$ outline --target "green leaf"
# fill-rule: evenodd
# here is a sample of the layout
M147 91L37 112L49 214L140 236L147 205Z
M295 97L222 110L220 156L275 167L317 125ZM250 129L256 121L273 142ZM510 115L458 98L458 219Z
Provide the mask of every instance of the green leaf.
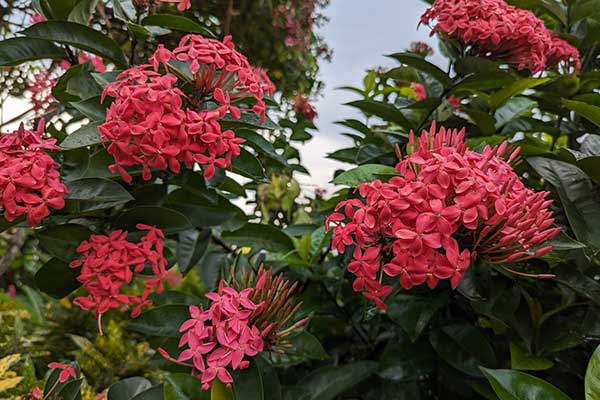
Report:
M126 230L133 231L137 229L136 225L140 223L156 227L162 230L167 235L184 231L193 228L190 222L184 215L177 211L168 208L151 206L139 206L126 211L119 216L115 222L115 226Z
M174 305L189 305L193 304L198 305L202 303L202 299L192 294L178 291L165 291L160 294L153 293L149 297L153 302L153 306Z
M212 382L210 390L210 400L234 400L233 394L232 390L226 387L220 380L217 379Z
M98 0L79 0L73 8L69 14L67 19L70 21L85 25L87 24L96 7Z
M211 400L210 392L201 390L201 384L199 380L188 373L178 373L165 376L164 391L164 400Z
M378 178L378 175L398 175L394 168L386 165L372 164L365 164L342 173L333 179L333 183L337 185L343 185L352 187L356 187L365 182L370 182Z
M75 102L92 97L101 95L101 89L93 78L91 74L93 70L91 63L86 63L73 66L68 69L59 79L52 89L52 95L58 100L62 102Z
M266 178L264 169L261 163L256 156L252 154L243 148L241 148L240 155L232 159L232 170L237 173L241 175L256 181L261 182L267 183L270 181Z
M259 128L271 130L278 130L282 128L270 118L267 115L263 123L260 122L260 116L254 113L244 112L238 120L229 114L225 115L226 116L219 120L223 129L229 129L238 127L251 128Z
M386 121L395 123L404 128L409 129L413 128L412 124L402 112L402 111L393 105L386 102L371 100L358 100L346 104L346 105L357 108L366 113L374 115L381 118Z
M195 266L204 255L210 242L211 232L210 230L204 230L200 231L195 229L179 232L177 248L177 262L181 273L185 273L189 268Z
M583 296L593 301L596 305L600 305L600 283L590 277L585 275L575 268L568 266L561 266L552 271L556 276L555 281L568 287Z
M274 252L280 252L284 253L294 250L294 246L291 238L278 228L269 225L253 223L248 223L236 231L230 232L224 232L222 235L223 239L235 245L251 247L255 250L266 250Z
M540 157L531 157L526 160L536 171L540 175L556 188L572 229L578 241L600 248L600 205L594 195L594 185L584 172L575 166L561 161Z
M153 387L150 381L142 377L130 377L117 382L110 386L107 396L107 400L131 400L137 395Z
M414 342L404 340L399 343L390 343L385 350L380 362L380 366L377 374L382 378L390 380L407 382L406 381L417 380L433 371L438 360L435 353L427 341L420 341Z
M0 66L13 66L21 64L25 62L43 59L63 60L67 57L66 52L52 43L46 40L21 37L17 37L0 41Z
M570 398L554 386L547 382L541 379L521 372L510 370L496 370L481 368L485 376L492 386L495 392L501 400L571 400Z
M525 97L513 97L501 107L497 109L494 115L496 122L496 128L498 129L502 127L512 120L524 115L530 112L533 108L537 106L536 102Z
M307 331L304 331L289 338L290 346L283 354L275 353L269 353L269 359L277 366L289 367L311 360L321 361L330 358L322 345L316 337Z
M40 246L45 252L66 262L70 262L78 257L76 250L80 243L85 240L88 240L93 232L84 226L75 224L64 224L47 228L36 232L36 236Z
M302 379L286 393L285 400L331 400L340 394L349 390L376 372L379 364L373 361L357 361L352 363L341 366L328 366L317 369Z
M42 266L37 272L35 276L35 283L38 289L52 297L58 299L62 299L81 286L81 283L77 279L81 271L79 268L70 268L68 263L57 258L52 258Z
M585 379L585 400L600 400L600 346L598 346L589 361L586 372Z
M83 126L77 130L67 136L60 144L61 148L64 150L70 150L90 146L97 145L101 143L100 136L98 129L99 125L101 125L101 122L93 122Z
M550 78L524 78L514 82L495 93L490 96L490 104L493 109L496 109L505 104L509 99L522 93L527 90L546 83L552 79Z
M403 330L407 333L412 341L415 341L421 334L437 311L447 303L448 299L448 295L429 296L425 297L405 294L401 294L394 297L393 301L389 306L387 314L392 321L401 326Z
M281 387L277 373L266 360L259 356L252 358L249 369L234 371L233 374L234 381L233 386L233 390L236 400L282 400Z
M452 81L451 79L445 72L435 65L425 60L424 58L412 53L397 53L386 56L395 59L402 63L415 68L422 72L426 73L446 87L451 85Z
M104 121L106 117L106 110L110 104L107 100L102 104L100 96L95 96L81 101L75 102L70 102L70 105L78 111L93 121Z
M117 43L107 36L98 31L78 23L62 21L48 21L35 24L20 33L30 38L34 38L48 40L73 46L77 48L91 52L115 63L118 68L126 68L128 63L122 50Z
M184 189L178 189L170 193L167 198L167 203L169 207L178 211L187 216L193 226L198 227L205 227L222 225L227 224L225 228L236 229L245 223L246 219L245 215L242 210L232 204L224 197L218 196L214 202L203 197Z
M142 20L142 25L147 26L158 26L181 31L193 33L198 33L204 36L213 38L217 37L209 29L190 19L180 15L166 14L153 14Z
M190 318L189 310L187 305L177 304L159 306L144 312L134 319L128 321L126 325L128 329L148 335L154 336L173 337L180 337L179 327Z
M221 271L227 271L230 265L227 254L221 251L209 251L199 263L202 283L205 291L208 292L215 291L218 285L221 275Z
M447 325L436 331L431 332L429 336L430 342L440 357L442 359L455 368L469 375L477 377L481 377L481 372L479 368L482 366L492 366L496 364L496 358L493 349L484 334L476 326L464 324L464 325L455 324L453 325Z
M551 368L554 364L553 362L549 360L542 357L536 356L528 353L528 351L521 346L513 342L510 343L511 364L511 368L515 370L531 370L535 371L544 370Z
M160 384L152 387L138 394L131 399L132 400L164 400L163 388L163 384Z
M564 106L585 118L596 125L600 127L600 107L595 106L583 102L565 99L563 99L562 102Z
M78 208L80 212L85 212L115 207L126 203L134 199L132 195L122 186L114 181L103 178L83 178L67 182L68 194L64 197L69 200L77 201Z

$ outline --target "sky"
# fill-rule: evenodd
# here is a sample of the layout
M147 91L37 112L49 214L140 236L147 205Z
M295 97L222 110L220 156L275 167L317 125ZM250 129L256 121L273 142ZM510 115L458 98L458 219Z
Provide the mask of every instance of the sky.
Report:
M312 140L300 147L303 164L310 170L312 176L298 175L305 195L316 187L325 188L330 192L335 188L330 183L335 169L349 169L351 165L327 159L326 154L341 148L350 146L352 142L343 136L344 128L333 123L338 120L360 117L358 112L343 104L357 99L357 95L350 92L335 89L344 86L361 86L366 70L379 66L397 66L397 62L384 56L390 54L406 50L413 41L427 42L434 49L435 53L431 60L438 63L442 62L437 46L435 37L429 38L429 29L423 25L417 30L419 20L427 5L419 0L333 0L325 12L331 21L319 30L334 53L332 63L321 62L320 71L320 78L325 84L325 89L319 99L314 103L320 116L314 122L319 129Z

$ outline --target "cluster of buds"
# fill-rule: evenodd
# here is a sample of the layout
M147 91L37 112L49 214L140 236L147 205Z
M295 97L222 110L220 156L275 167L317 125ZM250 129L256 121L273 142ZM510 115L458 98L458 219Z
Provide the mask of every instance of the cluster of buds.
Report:
M296 113L303 116L312 123L318 114L315 108L309 101L308 97L305 95L296 95L293 101L293 107Z
M525 187L511 167L511 163L517 161L519 147L509 153L507 141L494 148L486 147L481 154L468 149L463 137L466 132L441 128L438 132L434 122L429 133L425 131L415 144L415 134L410 133L407 157L402 158L398 148L400 161L395 168L402 176L394 176L386 184L378 180L359 186L359 197L340 202L327 221L327 226L334 224L333 247L343 254L347 246L355 246L354 257L347 269L357 277L352 288L375 302L379 308L386 309L381 299L391 293L393 287L383 284L384 276L399 277L400 285L406 289L425 283L432 289L441 280L449 279L452 287L456 287L473 260L479 258L490 264L512 263L543 255L551 250L551 246L539 247L545 242L555 236L561 229L551 227L554 221L549 206L552 201L546 200L547 192L535 192Z
M426 43L418 41L414 42L413 41L410 45L409 51L422 57L425 58L433 54L433 49Z
M138 223L137 229L148 231L137 244L127 240L128 232L120 230L112 232L109 236L101 235L92 235L88 241L83 241L76 250L82 256L70 264L71 268L81 268L80 274L77 279L88 293L86 297L77 297L73 303L85 310L93 310L98 320L98 328L102 335L101 316L109 310L118 308L124 310L132 308L131 316L135 317L141 313L142 308L153 304L148 295L154 292L159 293L163 292L163 281L166 277L167 273L166 269L167 261L163 253L164 243L164 233L159 229ZM134 278L134 274L139 274L140 279L145 281L145 288L141 296L125 293ZM145 272L147 266L151 267L152 274L148 276Z
M264 121L266 109L263 97L266 93L272 95L274 88L264 71L251 67L245 56L236 51L230 36L222 42L197 35L186 35L180 42L178 47L171 51L160 45L147 64L130 68L119 75L118 80L109 84L103 92L103 99L107 96L116 98L108 109L106 122L99 127L103 141L111 141L107 151L116 159L110 170L118 171L126 182L133 180L124 168L136 165L143 166L143 180L152 179L151 169L162 170L170 169L174 173L179 173L182 161L187 168L192 168L196 162L204 166L204 175L208 180L213 176L217 167L224 169L230 166L232 158L240 154L239 144L245 142L230 130L222 130L219 121L228 114L239 119L243 110L259 114L261 123ZM234 103L244 102L253 97L255 105L250 108L242 108ZM190 85L193 89L193 93L186 95L177 85ZM177 68L184 62L192 76L188 76ZM159 72L162 66L165 73Z
M215 378L228 386L234 381L229 371L248 368L251 362L244 357L252 357L266 349L282 353L289 344L285 338L306 324L307 318L294 323L290 322L302 303L293 304L293 293L297 284L291 284L280 275L274 277L272 271L261 268L257 274L252 273L244 274L240 280L236 280L232 271L231 286L221 281L217 292L206 295L211 304L206 310L194 305L189 306L190 318L181 325L180 331L182 335L178 346L184 349L175 360L164 349L158 349L162 356L171 361L192 368L192 374L201 380L203 390L208 390Z
M5 218L9 221L13 221L20 216L25 215L27 223L32 227L39 225L40 221L50 214L50 209L61 210L65 205L64 197L67 192L67 188L60 180L59 166L46 151L51 150L58 150L55 139L46 138L44 134L44 121L40 120L36 131L26 130L22 123L17 130L11 133L0 135L0 205L3 209Z
M436 0L431 8L427 10L421 18L422 23L428 24L435 20L431 34L438 32L469 47L472 55L499 60L515 66L519 69L529 69L533 74L556 66L560 63L580 69L580 61L577 49L556 36L556 34L546 28L543 22L531 12L511 6L502 0Z

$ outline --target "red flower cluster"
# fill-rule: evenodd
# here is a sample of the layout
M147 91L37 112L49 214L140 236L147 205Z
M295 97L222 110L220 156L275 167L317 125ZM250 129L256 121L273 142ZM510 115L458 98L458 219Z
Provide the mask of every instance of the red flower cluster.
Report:
M180 332L185 332L182 336L179 343L179 348L185 348L176 360L172 359L166 351L159 349L163 357L173 361L193 368L192 374L201 379L203 390L208 390L213 380L218 379L223 383L229 386L234 381L227 367L234 370L247 368L250 364L244 357L252 357L263 351L264 345L263 336L267 334L270 329L266 329L261 332L250 320L252 314L263 307L263 303L256 304L249 298L255 289L249 288L239 291L230 287L225 287L221 284L217 293L209 293L205 296L212 301L208 310L204 311L200 308L193 305L189 307L191 318L183 323L180 328Z
M161 293L163 289L163 280L167 273L166 269L167 261L163 254L164 242L164 233L159 229L138 223L137 229L149 231L138 243L133 243L127 240L128 232L120 230L112 232L110 236L98 235L92 235L89 241L83 241L77 249L82 256L70 264L71 268L82 268L78 280L88 292L88 296L75 298L74 303L84 310L93 310L98 320L99 331L102 332L101 325L101 316L110 309L120 308L124 310L133 307L131 316L135 317L140 314L142 307L151 306L152 302L148 297L152 292ZM140 275L145 281L145 288L141 296L124 293L125 287L133 281L134 273L141 274L147 266L151 266L152 275Z
M312 123L318 114L315 108L309 101L307 95L297 95L293 101L293 107L297 114L303 115L307 119Z
M55 362L51 362L48 366L48 368L53 369L59 369L60 371L58 379L58 383L63 383L69 380L70 376L74 379L77 378L75 370L72 366L66 364Z
M164 170L169 169L175 173L179 173L181 161L190 169L196 162L204 165L204 175L208 179L214 175L215 167L226 168L231 164L231 158L240 155L239 144L245 142L230 130L222 131L219 121L228 113L235 118L240 118L242 111L255 112L264 121L266 108L263 98L265 92L272 94L274 87L263 71L258 71L249 64L245 56L236 51L230 37L226 37L223 42L196 35L186 35L172 52L161 45L150 59L150 64L130 68L119 75L118 80L106 86L102 98L108 95L116 99L107 111L107 120L99 129L103 140L111 141L108 150L115 158L115 164L110 167L113 172L118 170L126 182L131 182L131 177L124 168L135 165L143 166L143 180L151 179L150 169ZM181 78L194 87L194 93L187 97L177 86ZM250 109L243 109L233 104L253 98L256 104ZM181 62L186 63L192 77L182 78L186 75L179 69ZM167 71L163 74L158 72L161 65ZM210 101L217 103L213 108Z
M426 282L430 288L435 287L439 280L449 279L453 288L457 286L471 261L478 257L489 263L508 263L541 256L549 251L550 247L537 248L556 235L560 229L551 227L554 220L548 207L552 202L545 199L547 192L536 193L524 186L509 164L516 159L519 149L514 150L506 161L502 158L508 150L507 141L494 148L488 147L481 153L468 150L464 138L464 129L460 131L441 128L438 133L434 123L429 132L424 132L416 144L414 134L410 134L408 155L399 162L395 169L403 176L395 176L386 184L378 180L362 184L359 189L360 197L341 202L336 207L336 212L328 217L327 224L335 223L333 245L342 254L347 246L356 245L353 261L348 265L348 270L357 276L353 288L376 302L380 309L386 309L381 299L391 293L393 287L382 285L384 275L399 278L401 286L406 289Z
M440 32L471 47L473 55L495 59L514 65L520 69L529 69L533 74L555 66L562 62L578 70L581 66L577 49L559 38L551 31L532 12L511 6L502 0L436 0L432 7L427 10L421 18L421 22L427 24L436 19L432 34Z
M41 220L50 214L50 208L60 210L65 206L64 197L67 192L67 187L60 181L59 165L47 154L46 150L58 150L55 139L44 138L44 121L41 120L36 131L26 130L22 123L17 131L7 134L0 135L0 205L4 211L4 217L9 221L13 221L21 215L26 215L27 223L32 227L37 226Z
M83 64L88 61L91 62L96 72L103 73L107 71L107 67L104 63L103 58L98 56L92 55L82 51L80 51L78 55L78 63Z

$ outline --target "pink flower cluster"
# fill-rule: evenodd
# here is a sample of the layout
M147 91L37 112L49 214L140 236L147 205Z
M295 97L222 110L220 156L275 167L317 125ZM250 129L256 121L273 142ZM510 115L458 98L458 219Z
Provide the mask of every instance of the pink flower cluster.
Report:
M37 112L46 110L56 99L52 96L51 89L56 84L56 79L52 77L49 71L45 70L43 71L39 71L33 74L32 80L27 87L26 90L30 95L30 101L33 111Z
M232 130L222 130L219 121L227 114L239 119L242 111L255 112L263 123L266 110L263 98L265 93L272 94L274 87L263 71L254 69L243 55L236 50L229 36L222 42L197 35L186 35L180 42L178 47L171 51L160 45L150 60L150 64L130 68L119 75L118 80L107 85L102 97L110 96L116 99L107 111L107 120L99 129L103 140L111 142L107 150L116 159L111 171L119 171L126 183L133 180L124 168L136 165L143 166L143 180L151 180L150 169L163 170L169 169L175 173L179 173L181 161L189 169L196 163L203 164L205 177L209 179L214 175L216 167L225 168L231 165L231 159L241 154L239 146L244 140L235 136ZM193 93L186 95L177 86L183 78L193 89ZM252 97L255 103L252 108L241 108L233 103L245 102ZM183 61L193 76L189 77L178 69ZM158 73L162 64L166 72Z
M58 379L58 383L63 383L69 380L69 378L77 379L76 373L74 368L70 365L56 362L52 362L48 364L48 368L53 369L59 369L60 371Z
M213 380L217 379L228 386L234 381L227 368L235 370L248 368L249 362L245 357L252 357L263 351L265 345L263 337L270 331L269 327L261 332L250 320L253 313L261 310L263 303L255 304L250 297L255 289L249 288L239 291L230 287L223 287L222 282L217 293L209 293L205 296L212 302L209 309L205 311L195 305L189 306L190 318L181 325L180 330L183 334L179 343L179 347L184 349L176 360L172 359L166 351L159 349L164 358L193 368L192 374L202 380L202 390L208 390Z
M292 47L307 48L310 42L312 33L312 29L315 20L314 15L318 0L286 0L277 6L272 12L274 28L285 29L287 33L285 40L286 45Z
M500 60L522 69L528 69L534 73L555 67L562 62L578 70L580 66L578 50L557 36L545 27L544 23L531 12L511 6L502 0L436 0L431 8L427 10L421 18L422 23L428 24L435 20L433 27L432 34L439 32L470 47L473 55Z
M429 133L425 131L415 145L415 134L410 134L407 157L402 158L395 168L402 176L394 176L386 184L378 180L360 185L358 197L339 203L334 213L328 217L327 226L334 224L333 247L343 254L347 246L355 245L354 257L347 270L356 275L353 287L375 302L379 308L386 309L381 298L391 294L392 287L383 284L383 276L398 277L402 287L408 289L426 282L431 289L441 280L449 279L453 289L458 285L472 260L479 258L490 264L515 262L544 255L551 250L550 246L539 248L542 244L556 235L560 229L551 227L554 221L549 206L552 201L546 200L547 192L536 193L524 186L510 165L517 157L519 148L511 152L506 162L503 158L508 149L507 141L494 148L486 147L481 154L467 149L464 139L464 129L460 131L441 128L438 132L434 122Z
M39 225L40 221L50 214L50 208L57 210L64 208L65 204L64 199L67 189L60 179L59 165L47 154L47 150L58 150L55 139L46 138L44 134L44 121L42 120L35 131L26 130L22 123L17 131L11 133L0 135L0 205L3 209L5 218L9 221L13 221L21 215L26 215L27 223L33 227Z
M427 98L426 90L423 84L417 83L411 83L410 87L414 92L415 97L417 101L421 101Z
M312 123L318 114L315 108L309 101L308 97L305 95L297 95L293 101L293 107L297 114L302 115Z
M88 293L86 297L77 297L73 303L85 310L93 310L98 319L99 331L102 332L101 325L101 316L110 309L120 308L124 310L133 307L131 316L135 317L140 314L142 308L153 304L149 297L152 292L161 293L163 289L163 281L167 274L166 268L167 260L163 254L164 242L164 233L159 229L138 223L137 229L148 231L146 235L137 243L133 243L127 240L128 232L120 230L113 231L109 236L101 235L92 235L88 241L83 241L76 250L82 256L70 264L71 268L80 268L80 274L77 279ZM133 294L126 294L125 290L134 278L135 273L145 280L145 288L141 296ZM142 274L147 266L151 267L152 275Z

